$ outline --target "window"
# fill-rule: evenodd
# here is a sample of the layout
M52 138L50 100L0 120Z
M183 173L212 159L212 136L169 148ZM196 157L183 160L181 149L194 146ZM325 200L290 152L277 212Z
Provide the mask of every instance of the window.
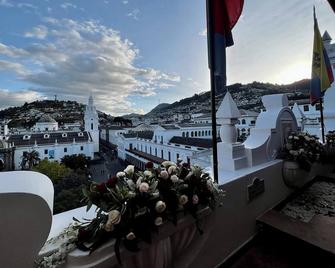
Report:
M179 157L179 153L177 153L176 156L176 161L178 161Z
M133 148L133 144L131 142L129 145L129 149L132 150Z
M150 156L152 153L152 148L150 146Z
M193 130L191 133L191 137L195 136L194 135Z
M182 132L182 137L185 137L185 132Z
M28 135L24 135L23 138L23 140L29 140L30 138L30 136Z
M169 150L168 155L168 160L171 161L171 152Z
M67 152L67 148L65 146L64 150L65 154Z
M80 146L80 150L83 151L84 147L85 146Z
M242 119L242 123L243 125L246 124L246 120L244 119Z
M65 138L67 137L67 133L62 133L62 137Z
M164 153L162 149L161 152L161 158L164 159Z
M309 105L304 105L303 107L304 111L309 111Z
M46 139L50 138L50 135L48 134L44 134L44 139Z
M202 135L203 137L205 132L203 131L202 131Z
M195 131L195 137L197 137L197 131Z
M143 151L143 148L141 143L141 151Z
M91 130L93 130L93 123L91 123Z
M155 156L157 156L157 148L155 148Z
M163 136L161 136L161 143L163 143Z
M187 163L190 164L190 159L191 158L187 157Z
M145 153L147 153L147 146L145 146Z
M198 131L198 135L200 138L201 134L201 131Z
M48 154L48 149L45 149L44 152L44 154Z
M255 125L255 120L251 120L250 123L251 125Z
M79 132L78 135L79 137L83 137L85 135L81 132Z
M208 134L207 130L206 132L205 130L205 136L209 135Z
M186 137L189 137L189 132L186 132Z
M48 127L47 128L46 126L45 131L48 131Z

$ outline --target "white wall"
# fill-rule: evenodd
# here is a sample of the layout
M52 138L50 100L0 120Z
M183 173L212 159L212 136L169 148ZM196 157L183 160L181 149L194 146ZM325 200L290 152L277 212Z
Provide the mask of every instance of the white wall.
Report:
M59 161L66 155L80 154L84 154L88 157L93 158L94 154L94 144L91 142L87 143L76 143L44 145L21 147L16 147L14 153L14 161L15 169L19 170L21 167L23 152L28 151L28 152L34 150L38 152L41 160L47 158L51 161ZM54 149L54 159L49 158L49 151ZM64 152L64 148L67 148L67 152ZM45 154L45 150L49 150L47 154ZM81 150L81 146L83 146L83 150Z

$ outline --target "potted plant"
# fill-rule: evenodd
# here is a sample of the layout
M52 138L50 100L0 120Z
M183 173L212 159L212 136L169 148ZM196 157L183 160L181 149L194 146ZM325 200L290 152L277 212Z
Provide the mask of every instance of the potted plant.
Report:
M281 153L281 158L285 160L283 163L283 178L286 185L292 188L299 188L303 186L307 181L308 177L308 172L310 171L313 164L314 163L320 160L320 157L323 152L323 145L319 141L317 136L311 135L307 133L291 133L287 140Z
M329 131L326 136L326 141L324 153L322 156L322 161L328 163L333 163L335 160L335 131Z
M147 162L145 171L136 171L134 166L130 165L124 170L111 177L108 181L101 183L92 182L83 189L88 210L92 205L96 206L97 216L91 220L79 220L74 218L74 223L62 234L62 238L65 242L61 247L61 252L56 252L39 261L39 267L48 267L64 263L66 259L66 254L76 247L81 250L92 252L109 239L116 239L114 248L117 259L121 263L120 249L121 245L128 250L136 252L140 250L139 241L150 243L153 233L158 231L161 225L169 221L176 225L179 218L188 213L194 217L196 226L201 233L198 224L198 211L202 208L214 208L218 198L222 192L207 173L203 172L202 168L181 162L175 163L166 160L159 168L155 168L152 162Z

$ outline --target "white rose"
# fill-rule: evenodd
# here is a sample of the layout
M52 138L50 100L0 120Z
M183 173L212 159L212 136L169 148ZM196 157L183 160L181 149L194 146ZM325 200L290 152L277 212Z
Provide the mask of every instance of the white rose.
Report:
M148 170L144 171L144 176L149 177L153 176L152 175L152 172Z
M149 188L149 184L145 182L142 182L139 187L139 191L143 193L144 192L148 192Z
M167 171L163 170L162 172L161 170L160 177L164 179L168 179L169 175Z
M181 195L179 199L179 203L182 205L185 205L188 201L188 197L185 195Z
M128 165L124 171L126 174L131 175L134 173L134 165Z
M168 168L170 166L175 166L176 164L170 161L164 161L164 163L163 161L161 165L166 168Z
M213 192L214 188L214 184L213 184L212 180L208 179L210 180L207 180L206 184L209 191L212 192Z
M121 215L120 211L116 210L111 210L108 214L108 219L107 223L110 222L113 224L117 224L120 223L121 219Z
M161 213L166 209L166 205L165 202L164 202L160 200L160 201L157 202L155 206L155 210L159 213Z
M168 172L170 175L175 172L177 168L175 168L177 167L173 165L168 168Z
M157 217L154 222L156 226L158 226L162 225L163 221L164 220L160 217Z
M125 172L124 172L120 171L122 172L118 172L116 175L117 178L122 178L126 176Z
M172 175L171 177L171 181L174 183L178 182L179 179L177 175Z
M108 232L112 232L114 228L113 224L111 222L107 222L104 226L104 229Z

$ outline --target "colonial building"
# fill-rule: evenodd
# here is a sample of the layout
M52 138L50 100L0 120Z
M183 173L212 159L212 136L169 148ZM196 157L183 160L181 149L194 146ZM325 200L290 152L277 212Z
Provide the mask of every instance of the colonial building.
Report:
M94 158L94 153L99 151L99 132L98 128L99 124L97 111L94 105L92 96L90 96L84 117L85 122L84 131L78 130L68 130L60 129L57 121L47 114L43 114L30 131L21 132L16 134L10 135L6 137L6 141L14 151L13 161L15 169L20 169L23 157L26 153L34 150L38 152L40 159L48 159L51 161L60 161L65 155L83 154L90 158Z
M13 170L14 166L14 148L9 145L6 141L2 140L0 140L0 171L8 171Z
M89 98L88 104L86 107L84 118L85 126L84 125L85 131L89 132L94 144L94 152L99 152L99 122L98 115L95 105L94 107L93 98L91 94Z

